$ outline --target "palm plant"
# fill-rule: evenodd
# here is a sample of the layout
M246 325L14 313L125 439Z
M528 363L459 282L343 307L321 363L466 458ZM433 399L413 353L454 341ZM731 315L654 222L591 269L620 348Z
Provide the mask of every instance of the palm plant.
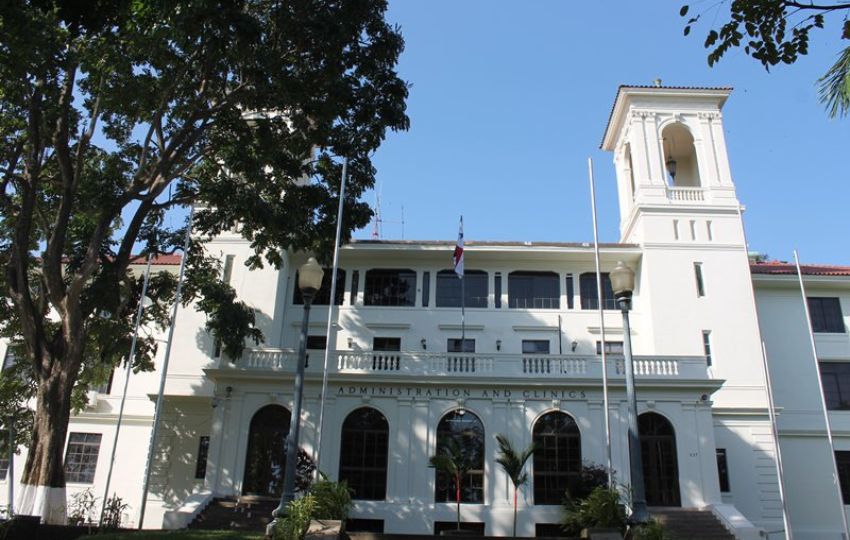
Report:
M444 473L452 478L455 486L455 496L457 508L457 529L460 530L460 519L461 487L463 479L467 473L471 470L473 465L468 455L454 439L447 439L443 444L438 447L437 454L429 458L429 467L434 468L439 471Z
M830 117L844 117L850 110L850 47L847 47L839 56L838 60L823 77L819 79L819 94L821 102L825 104ZM846 37L850 38L850 33Z
M528 473L524 471L527 462L537 448L537 444L533 443L523 450L518 451L507 437L501 434L497 434L496 439L499 446L499 453L496 461L503 469L510 479L514 486L513 509L514 509L513 522L513 536L516 537L517 512L517 506L518 492L519 488L527 483L529 478Z

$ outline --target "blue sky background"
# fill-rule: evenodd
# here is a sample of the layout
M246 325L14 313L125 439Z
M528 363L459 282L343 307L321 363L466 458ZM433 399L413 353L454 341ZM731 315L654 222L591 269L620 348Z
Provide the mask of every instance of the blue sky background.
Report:
M711 20L723 21L723 13L707 12L689 37L684 37L678 2L602 2L462 0L391 0L387 20L400 26L407 44L399 65L400 74L412 84L408 105L411 130L390 135L375 157L379 181L384 239L401 239L404 206L404 239L454 239L459 215L463 213L467 240L589 241L593 239L585 158L594 157L601 241L617 241L619 223L612 156L598 148L619 84L648 84L660 77L665 85L731 86L735 89L723 111L733 178L744 206L750 248L781 260L793 260L792 250L797 247L804 262L850 264L850 242L846 215L850 197L848 154L850 150L850 118L830 120L817 100L815 81L830 67L838 51L850 43L839 39L838 20L813 35L809 55L791 66L779 66L769 73L741 51L733 51L713 68L708 68L703 41ZM714 2L694 2L692 14L709 8ZM356 232L355 238L369 238L372 228Z

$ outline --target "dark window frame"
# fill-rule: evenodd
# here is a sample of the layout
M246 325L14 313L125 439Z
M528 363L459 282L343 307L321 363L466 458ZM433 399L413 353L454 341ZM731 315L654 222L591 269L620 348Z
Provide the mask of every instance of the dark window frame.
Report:
M429 307L430 301L430 271L423 271L422 286L422 307Z
M441 453L450 439L454 440L458 447L464 452L468 452L468 459L475 464L461 480L461 503L484 504L486 491L485 464L486 449L485 438L485 429L483 423L477 415L469 411L463 410L453 410L444 415L437 424L436 435L436 446L434 455ZM454 481L450 476L438 470L435 475L434 498L436 503L445 502L455 503L456 499Z
M65 475L67 483L90 484L94 483L102 437L102 433L70 432L68 436L68 442L65 454Z
M558 505L562 503L566 489L575 494L581 483L582 458L581 447L581 434L576 421L572 416L561 411L550 411L537 419L532 429L532 441L537 445L532 457L534 505Z
M579 275L579 283L581 306L581 310L598 310L598 298L596 276L596 272L586 272ZM609 273L603 272L601 275L603 294L603 310L618 310L614 296Z
M845 505L850 504L850 451L837 451L835 453L835 459L838 472L838 476L843 503Z
M414 307L416 303L417 281L416 271L409 269L387 268L373 268L366 272L364 291L364 305L369 306Z
M705 297L705 288L704 279L701 262L694 262L694 268L696 287L698 297Z
M338 481L347 481L353 500L370 500L381 501L386 499L389 455L389 424L385 416L374 407L361 407L349 413L344 420L341 428L339 470Z
M571 310L574 309L574 283L575 279L572 273L567 273L565 279L565 284L567 305L567 309Z
M401 337L374 336L372 343L372 351L389 352L401 352Z
M508 308L513 309L560 309L561 292L560 287L560 278L557 273L548 271L532 271L519 270L508 273Z
M612 341L606 340L605 345L606 355L624 355L624 341ZM601 340L596 340L596 354L601 356L602 348L602 344Z
M329 305L332 273L332 268L323 268L324 272L320 288L316 293L311 304L317 306ZM335 293L335 305L340 306L344 303L346 271L342 268L338 268L337 273L337 285ZM303 305L303 296L298 285L299 274L296 270L293 292L293 305Z
M819 371L824 391L824 395L828 410L850 410L850 362L825 362L821 361L819 364Z
M808 297L807 300L812 326L813 333L846 333L840 301L838 297Z
M712 337L711 339L712 332L709 330L702 330L702 337L703 351L707 366L711 367L713 362L712 347Z
M461 350L461 338L447 338L447 353L475 353L476 345L476 340L472 338L463 338L463 350Z
M489 297L489 276L487 272L482 270L465 270L463 279L465 283L461 284L461 280L452 269L438 271L436 277L436 292L435 307L442 308L456 308L461 307L461 289L464 289L463 294L466 308L487 308Z
M502 272L494 272L494 307L499 310L502 306Z
M209 450L210 436L200 436L198 450L196 460L195 476L193 477L197 480L201 480L205 479L206 473Z
M724 448L717 448L716 451L717 466L718 470L719 485L721 493L731 493L729 475L727 450Z
M523 355L530 354L539 354L544 355L551 354L551 344L550 340L530 339L524 339L521 343L521 350Z

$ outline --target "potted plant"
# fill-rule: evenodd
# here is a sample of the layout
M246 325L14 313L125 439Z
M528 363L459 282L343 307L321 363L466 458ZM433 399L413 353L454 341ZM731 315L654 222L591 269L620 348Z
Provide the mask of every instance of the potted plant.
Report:
M522 451L518 451L508 439L503 434L497 434L496 438L499 448L499 453L496 461L503 469L511 481L514 487L513 506L513 529L512 536L516 537L517 514L518 492L519 488L528 482L528 474L524 471L527 461L533 454L537 447L537 445L533 443Z

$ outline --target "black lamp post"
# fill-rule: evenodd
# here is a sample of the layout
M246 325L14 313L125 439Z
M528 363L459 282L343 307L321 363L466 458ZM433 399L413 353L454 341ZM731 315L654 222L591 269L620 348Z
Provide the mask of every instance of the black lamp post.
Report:
M273 512L273 517L277 519L285 516L288 503L295 499L296 466L298 449L303 388L304 368L306 357L306 347L310 308L316 292L320 289L324 272L315 259L311 256L308 261L299 268L298 286L302 294L304 305L303 316L294 386L294 402L291 416L289 433L287 437L283 490L279 506Z
M642 458L637 419L637 407L629 319L629 313L635 280L635 273L622 262L618 262L617 266L610 274L611 282L616 301L620 308L623 318L623 342L628 412L628 430L630 471L632 494L632 513L629 520L634 524L643 524L648 522L650 517L646 505L644 480L642 466Z

